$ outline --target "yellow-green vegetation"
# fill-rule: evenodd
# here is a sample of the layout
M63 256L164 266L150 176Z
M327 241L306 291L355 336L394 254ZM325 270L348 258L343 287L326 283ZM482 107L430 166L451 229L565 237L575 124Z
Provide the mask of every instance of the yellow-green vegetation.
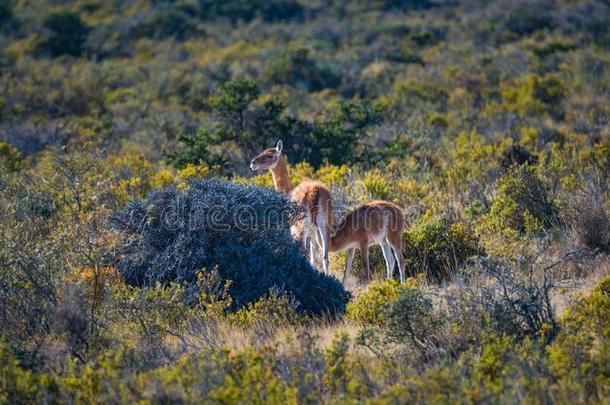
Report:
M356 294L355 298L347 305L345 318L362 325L381 325L385 322L384 315L386 309L392 302L397 300L401 292L406 288L410 288L416 285L416 279L409 278L403 285L395 280L379 281L370 283L367 287L367 290Z
M610 390L610 6L606 0L375 0L303 0L49 1L0 0L0 403L46 403L608 403ZM365 284L358 252L345 288L338 282L345 264L345 253L331 255L331 277L314 270L289 231L299 209L273 190L272 173L252 173L249 160L281 139L293 186L306 177L324 182L332 192L336 223L350 210L378 198L403 207L407 283L387 279L381 248L371 247L372 284Z

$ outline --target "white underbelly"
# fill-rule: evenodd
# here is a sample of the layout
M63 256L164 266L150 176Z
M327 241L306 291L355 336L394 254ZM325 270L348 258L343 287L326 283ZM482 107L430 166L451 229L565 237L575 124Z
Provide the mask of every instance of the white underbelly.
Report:
M359 249L360 247L359 243L357 242L353 242L346 245L345 249Z

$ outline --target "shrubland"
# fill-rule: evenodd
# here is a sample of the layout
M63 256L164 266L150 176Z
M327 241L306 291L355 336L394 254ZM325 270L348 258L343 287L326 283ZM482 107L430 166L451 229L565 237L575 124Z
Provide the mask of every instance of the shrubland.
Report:
M450 1L372 1L230 0L29 2L0 0L0 403L64 402L377 403L515 403L606 403L609 387L610 242L610 4L596 0ZM346 260L342 252L331 256L331 277L312 269L300 244L291 240L290 222L301 215L299 208L272 190L271 174L250 172L249 159L282 139L293 185L306 176L324 182L333 193L336 221L354 208L373 199L386 199L403 207L406 225L403 237L408 281L385 280L385 264L379 247L370 248L373 282L366 286L358 253L345 287L338 282Z

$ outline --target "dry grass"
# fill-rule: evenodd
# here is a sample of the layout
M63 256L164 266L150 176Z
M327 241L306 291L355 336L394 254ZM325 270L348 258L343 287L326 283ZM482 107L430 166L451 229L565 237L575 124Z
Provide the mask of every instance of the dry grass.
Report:
M594 286L603 278L610 275L610 256L606 255L600 255L588 264L593 269L587 276L580 278L574 278L563 280L559 283L558 287L552 295L552 303L558 317L564 314L566 309L577 300L590 294Z
M570 231L572 239L576 244L600 251L605 252L610 252L610 217L604 205L603 193L594 189L589 191L583 192L570 196L570 203L563 216L563 219Z
M314 338L318 348L324 349L330 346L337 335L347 334L353 341L358 331L357 326L349 322L343 321L320 320L310 324L300 325L287 325L279 326L266 321L258 321L247 327L239 327L223 319L212 319L194 320L191 325L187 334L181 339L177 337L171 337L167 344L177 349L181 347L189 351L198 351L206 348L225 349L238 352L253 347L271 347L283 352L293 350L295 345L299 344L300 337L305 333Z

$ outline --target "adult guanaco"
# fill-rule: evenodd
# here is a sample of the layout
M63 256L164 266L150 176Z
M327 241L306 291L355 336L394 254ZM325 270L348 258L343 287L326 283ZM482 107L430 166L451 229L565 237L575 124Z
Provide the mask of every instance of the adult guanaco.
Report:
M300 238L309 254L310 263L315 267L315 259L318 249L322 250L323 270L325 274L329 275L329 252L330 236L333 223L332 208L332 197L330 191L320 182L305 177L297 186L293 188L288 174L287 164L282 153L283 145L280 139L275 148L270 148L263 151L251 161L250 168L254 171L270 169L276 191L286 194L295 202L304 208L304 218L292 226L294 236Z
M340 224L331 239L329 251L334 252L347 250L346 265L341 283L344 283L347 275L351 269L355 249L360 249L362 256L362 265L369 281L371 281L368 250L371 245L377 244L381 245L387 268L387 279L392 278L395 264L397 259L401 282L405 282L405 261L402 251L403 246L402 239L404 224L403 214L400 208L392 203L384 201L373 201L350 212Z

